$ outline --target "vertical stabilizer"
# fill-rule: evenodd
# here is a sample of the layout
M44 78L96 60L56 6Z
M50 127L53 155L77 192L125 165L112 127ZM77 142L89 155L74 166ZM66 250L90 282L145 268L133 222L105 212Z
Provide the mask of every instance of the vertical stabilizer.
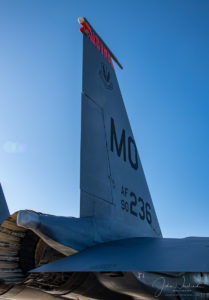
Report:
M140 233L143 236L160 236L161 232L155 212L138 153L116 76L112 60L113 55L106 45L89 24L86 19L82 19L83 46L83 74L82 97L81 151L81 177L80 181L81 195L81 202L80 213L81 217L93 216L100 218L108 218L128 226L132 232ZM115 57L114 60L121 66Z
M10 215L6 201L3 191L1 184L0 185L0 223L1 225L3 221Z

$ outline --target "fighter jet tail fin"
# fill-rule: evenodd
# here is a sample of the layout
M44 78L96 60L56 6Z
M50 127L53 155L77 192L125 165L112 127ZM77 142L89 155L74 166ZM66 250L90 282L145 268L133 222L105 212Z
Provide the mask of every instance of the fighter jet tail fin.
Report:
M1 184L0 185L0 223L1 225L3 221L10 215L8 207L6 201L3 191Z
M147 236L151 235L161 235L160 229L139 156L118 83L112 59L121 67L121 65L111 51L87 21L87 20L81 17L79 21L82 25L81 30L83 34L83 73L82 96L81 147L81 173L80 180L81 196L80 217L86 217L90 216L101 218L110 218L128 225L132 234L139 234Z

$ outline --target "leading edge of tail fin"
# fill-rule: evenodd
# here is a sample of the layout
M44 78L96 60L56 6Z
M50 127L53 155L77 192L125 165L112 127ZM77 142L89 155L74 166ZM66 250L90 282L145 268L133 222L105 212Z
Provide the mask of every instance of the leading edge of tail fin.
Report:
M130 230L130 235L141 236L162 236L161 232L138 153L137 149L122 97L112 61L113 55L89 24L87 23L88 28L82 29L83 35L83 65L82 98L81 135L81 159L80 186L81 190L80 211L80 217L89 217L108 218L113 221L125 224Z
M0 224L2 224L4 220L8 217L9 217L10 214L9 211L6 201L3 191L1 184L0 185Z

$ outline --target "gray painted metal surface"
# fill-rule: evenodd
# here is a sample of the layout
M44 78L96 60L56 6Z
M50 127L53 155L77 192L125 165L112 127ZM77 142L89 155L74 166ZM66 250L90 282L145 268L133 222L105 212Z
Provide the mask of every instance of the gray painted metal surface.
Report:
M137 271L174 272L209 272L209 238L188 238L180 239L158 238L134 238L116 241L115 241L95 246L74 255L56 261L31 271L34 272L44 272L95 271Z
M102 52L102 44L98 47L92 42L92 38L84 34L83 39L83 70L82 103L81 150L81 175L80 179L81 195L81 200L80 213L81 217L108 217L110 222L114 220L131 227L131 232L138 236L162 236L155 211L140 160L120 90L115 71L112 66L108 58L108 54L104 56L104 47Z
M72 250L80 251L97 244L122 239L129 237L136 237L136 233L132 229L132 227L122 223L116 219L112 219L108 217L92 217L74 218L55 216L40 214L26 210L18 211L17 220L17 225L31 230L44 240L48 244L55 249L64 254L67 255L71 254ZM138 236L147 236L142 232L138 232Z
M10 215L8 207L6 201L3 191L1 184L0 185L0 224Z

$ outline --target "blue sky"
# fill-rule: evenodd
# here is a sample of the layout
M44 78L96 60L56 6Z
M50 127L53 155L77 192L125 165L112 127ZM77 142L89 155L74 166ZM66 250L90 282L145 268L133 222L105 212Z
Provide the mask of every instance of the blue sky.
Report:
M81 97L82 38L77 21L78 16L86 16L124 66L124 71L117 69L118 78L136 142L163 234L167 237L202 236L209 236L209 106L208 87L209 69L208 65L209 51L209 2L205 0L200 1L154 0L107 1L33 0L0 0L0 174L0 178L11 212L27 208L58 215L79 216L80 117Z

